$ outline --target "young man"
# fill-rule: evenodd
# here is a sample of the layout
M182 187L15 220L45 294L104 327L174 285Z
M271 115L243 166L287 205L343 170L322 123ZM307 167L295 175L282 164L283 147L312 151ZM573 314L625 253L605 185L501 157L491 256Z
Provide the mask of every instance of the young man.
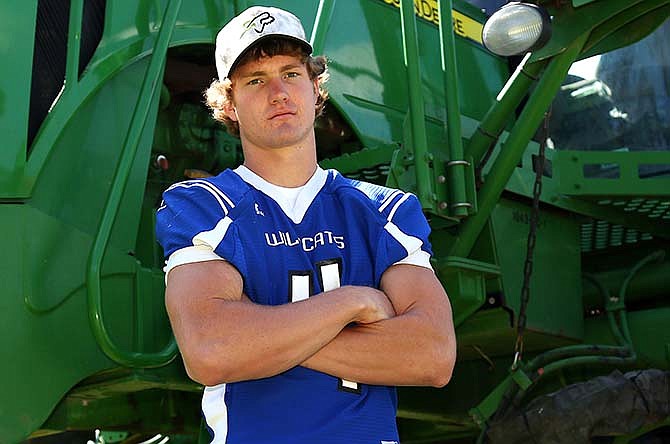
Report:
M215 443L273 444L282 443L391 443L399 441L395 421L397 385L444 386L450 378L455 358L455 342L449 300L430 266L429 228L417 199L409 193L346 179L335 171L318 168L313 121L325 98L321 86L325 71L325 58L313 58L300 21L287 11L253 6L229 22L217 36L216 60L219 77L207 93L215 116L240 135L245 164L207 180L190 180L168 188L157 214L157 233L167 258L166 306L189 376L206 386L201 406Z

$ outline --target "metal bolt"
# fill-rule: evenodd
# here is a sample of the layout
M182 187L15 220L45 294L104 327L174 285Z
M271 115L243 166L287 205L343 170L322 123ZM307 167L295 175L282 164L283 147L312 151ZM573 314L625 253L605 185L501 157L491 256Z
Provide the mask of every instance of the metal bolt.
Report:
M439 209L441 210L445 210L449 207L448 206L447 202L440 202L439 205Z
M437 179L438 183L441 183L442 184L446 182L446 177L443 175L439 175Z

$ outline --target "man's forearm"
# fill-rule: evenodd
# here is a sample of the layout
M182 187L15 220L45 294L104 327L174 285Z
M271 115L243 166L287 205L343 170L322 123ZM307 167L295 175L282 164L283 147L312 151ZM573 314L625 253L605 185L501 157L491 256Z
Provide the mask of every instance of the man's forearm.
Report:
M212 328L221 329L219 334L204 333L198 338L193 338L189 346L181 346L188 367L194 377L206 385L269 377L293 367L317 351L336 336L356 312L330 297L319 300L306 301L299 305L265 306L248 302L220 301L222 307L212 310L212 323ZM229 322L220 320L230 318Z
M230 265L225 263L207 263L174 268L169 277L166 300L171 323L187 369L192 378L206 385L269 377L300 364L330 341L350 322L373 322L392 315L392 308L384 296L376 290L363 287L345 287L296 303L277 306L268 306L252 303L241 294L241 278L230 270ZM388 311L375 303L377 299L388 305Z
M385 290L394 303L398 316L369 325L349 327L343 330L330 342L301 365L348 380L363 383L386 385L419 385L442 386L448 382L455 362L456 348L450 304L442 286L430 270L420 270L404 266L395 268L385 276L383 282L386 286Z
M304 362L303 366L339 377L343 379L367 384L400 386L405 385L442 386L448 382L451 374L451 367L455 354L455 344L437 328L428 327L420 315L408 313L403 315L368 325L361 325L345 328L330 342Z

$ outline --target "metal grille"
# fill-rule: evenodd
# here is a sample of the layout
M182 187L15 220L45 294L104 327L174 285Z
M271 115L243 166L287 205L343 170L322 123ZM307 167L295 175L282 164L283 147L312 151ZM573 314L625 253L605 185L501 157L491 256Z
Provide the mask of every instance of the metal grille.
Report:
M378 166L370 168L363 169L352 172L347 172L347 177L354 179L360 180L383 185L386 183L386 179L389 173L390 165L378 165Z
M587 252L615 247L619 247L653 239L653 235L619 224L615 224L602 220L593 220L581 226L581 246L582 252ZM655 198L651 199L637 197L629 199L602 199L597 201L597 205L606 206L621 211L632 216L645 217L656 223L670 226L670 199Z
M636 229L628 228L618 224L612 224L603 220L595 220L581 225L581 251L586 253L597 250L619 247L653 239L653 235L646 233L642 233Z
M31 86L27 152L29 154L38 131L53 104L63 87L65 79L67 44L69 26L70 4L71 0L39 0L37 10Z

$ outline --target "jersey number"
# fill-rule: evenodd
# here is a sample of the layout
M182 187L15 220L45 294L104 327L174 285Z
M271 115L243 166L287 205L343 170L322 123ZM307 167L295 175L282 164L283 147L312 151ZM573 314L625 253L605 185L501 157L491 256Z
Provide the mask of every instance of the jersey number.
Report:
M341 274L342 272L341 259L336 259L326 260L315 263L320 286L323 292L334 290L341 286ZM314 288L313 275L311 271L302 271L296 272L294 271L289 274L289 294L290 302L296 302L304 300L314 294ZM349 392L360 394L361 390L360 385L355 382L339 379L338 384L338 389Z

